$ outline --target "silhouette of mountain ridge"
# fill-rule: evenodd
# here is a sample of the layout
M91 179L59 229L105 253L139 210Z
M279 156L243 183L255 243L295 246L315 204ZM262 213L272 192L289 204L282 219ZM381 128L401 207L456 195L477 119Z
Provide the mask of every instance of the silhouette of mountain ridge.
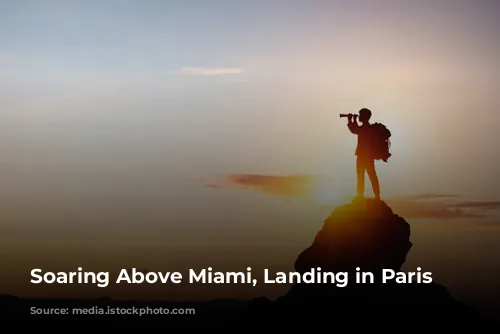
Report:
M331 213L309 247L300 253L295 263L295 271L304 273L321 267L321 272L347 272L349 281L345 287L338 287L334 284L322 283L315 284L295 283L286 294L274 301L263 297L249 301L225 299L218 299L206 302L155 302L115 301L107 299L93 300L75 300L25 299L9 296L0 296L0 313L28 314L30 307L101 307L114 306L127 307L134 306L167 307L172 308L191 307L196 308L196 316L160 317L135 317L142 320L184 324L188 329L217 327L219 331L223 329L238 330L237 325L245 325L247 329L253 326L260 327L264 323L282 328L307 325L309 329L343 323L354 325L360 321L368 321L373 325L394 318L400 323L434 326L440 324L449 327L478 326L484 322L473 309L455 300L444 287L434 282L398 284L393 280L381 284L381 271L387 268L399 273L412 246L410 226L403 218L394 213L385 202L373 199L360 199L338 207ZM354 282L357 267L364 272L373 272L375 279L374 283L358 284Z

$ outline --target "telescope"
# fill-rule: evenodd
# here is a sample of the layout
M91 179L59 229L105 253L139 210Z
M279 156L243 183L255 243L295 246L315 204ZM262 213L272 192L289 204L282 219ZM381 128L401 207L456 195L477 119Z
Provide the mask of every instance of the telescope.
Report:
M350 114L340 114L340 118L351 117L358 117L358 116L357 114L353 114L349 113Z

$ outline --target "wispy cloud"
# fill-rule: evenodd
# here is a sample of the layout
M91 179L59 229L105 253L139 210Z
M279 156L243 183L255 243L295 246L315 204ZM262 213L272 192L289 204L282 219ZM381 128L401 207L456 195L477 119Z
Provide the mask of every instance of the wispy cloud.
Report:
M248 174L232 174L226 176L226 180L229 185L244 188L256 190L266 194L288 197L295 196L303 196L308 194L313 184L317 181L318 177L311 175L296 175L282 176L270 175Z
M476 201L478 202L472 201L468 201L470 202L462 202L448 205L450 206L448 207L461 208L479 208L483 209L488 210L500 209L500 201L487 201L489 202L483 201Z
M213 68L193 67L184 67L179 69L179 73L188 75L209 76L233 75L241 74L244 72L242 68L233 67L231 68Z
M487 231L496 232L496 231L500 232L500 222L496 221L491 221L477 220L472 223L450 224L443 223L439 224L430 224L425 226L425 229L430 230L441 230L448 231L451 229L455 231L457 230L464 231Z
M231 174L227 175L224 175L217 181L200 178L191 178L186 180L193 182L200 182L204 183L204 187L218 189L237 188L254 190L270 195L285 197L301 197L306 195L309 193L312 186L318 180L318 176L308 175L284 175L286 176L276 175L246 174Z
M477 201L455 202L446 201L445 199L460 197L457 195L439 195L431 196L427 194L414 196L414 200L410 197L393 198L387 199L387 203L392 207L394 211L399 212L407 218L451 219L460 218L485 218L489 216L486 212L491 210L500 209L500 201Z
M196 177L190 177L184 180L187 180L185 181L192 182L204 182L205 180L204 178Z
M401 197L397 197L400 199L413 200L428 200L437 199L452 198L459 197L459 195L453 194L443 194L429 193L425 193L423 194L419 194Z
M220 185L216 184L205 184L205 187L208 188L219 189L223 189L224 187Z
M475 218L484 223L483 218L491 217L491 210L500 209L500 201L457 201L458 194L447 194L426 193L414 195L384 199L394 212L408 219L427 219L448 220L462 218ZM322 180L320 176L312 175L290 175L286 176L278 175L246 174L230 174L220 177L218 181L199 178L189 180L204 183L204 187L217 189L238 188L258 191L264 194L286 198L295 197L305 199L314 199ZM328 205L318 202L318 206L330 209L335 203Z
M433 200L428 200L429 198L420 197L423 199L412 199L405 197L397 198L389 198L385 201L390 205L393 211L408 219L437 219L444 220L462 218L483 218L487 216L480 210L466 210L462 208L456 203L450 203L441 199L449 196L437 197ZM481 209L481 207L477 207L476 209ZM451 197L457 197L455 195Z

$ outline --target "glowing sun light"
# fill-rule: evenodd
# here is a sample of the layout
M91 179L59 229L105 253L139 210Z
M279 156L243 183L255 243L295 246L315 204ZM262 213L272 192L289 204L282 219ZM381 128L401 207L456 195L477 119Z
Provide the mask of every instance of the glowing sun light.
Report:
M334 185L327 183L322 183L320 182L314 186L312 190L312 196L317 203L322 205L335 203L343 199L346 195L336 189Z

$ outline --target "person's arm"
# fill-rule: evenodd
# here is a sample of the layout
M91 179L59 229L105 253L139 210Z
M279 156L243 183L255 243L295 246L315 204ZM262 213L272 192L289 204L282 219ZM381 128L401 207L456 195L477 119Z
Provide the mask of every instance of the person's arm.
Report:
M351 133L356 134L358 134L359 130L359 126L357 122L357 118L355 115L353 120L350 116L348 119L348 123L347 125Z

